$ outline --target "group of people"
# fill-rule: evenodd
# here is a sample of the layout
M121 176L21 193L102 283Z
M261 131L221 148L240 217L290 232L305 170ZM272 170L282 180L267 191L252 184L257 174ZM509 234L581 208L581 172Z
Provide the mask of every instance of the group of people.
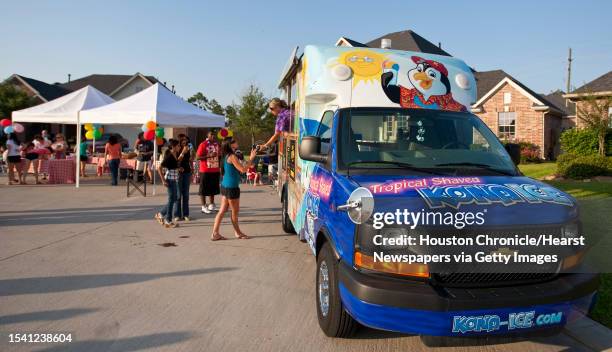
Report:
M240 151L237 139L233 137L226 138L219 144L213 131L209 132L206 139L198 147L195 153L192 153L189 141L185 136L169 140L167 148L163 154L163 159L157 169L160 178L167 189L167 201L164 207L155 214L155 219L166 228L173 228L178 226L178 221L190 221L189 210L189 188L192 172L192 162L195 157L199 163L199 174L200 178L199 193L201 200L201 213L210 214L217 210L215 206L215 196L221 195L221 202L216 215L211 235L211 241L227 240L220 232L221 222L229 209L235 237L239 239L250 239L239 227L240 193L241 174L245 174L255 166L256 155L259 150L264 150L274 145L283 133L289 131L290 115L286 102L275 97L269 104L269 111L276 116L275 134L264 143L253 148L246 159Z
M27 184L27 176L31 166L36 184L41 184L39 176L42 172L42 160L51 159L65 159L69 151L69 147L63 135L58 133L55 138L51 138L47 131L43 130L41 134L34 136L33 140L22 144L15 132L7 134L6 147L0 147L2 154L2 160L7 164L8 178L7 185L20 184ZM47 176L43 175L43 181ZM17 178L14 177L17 173Z

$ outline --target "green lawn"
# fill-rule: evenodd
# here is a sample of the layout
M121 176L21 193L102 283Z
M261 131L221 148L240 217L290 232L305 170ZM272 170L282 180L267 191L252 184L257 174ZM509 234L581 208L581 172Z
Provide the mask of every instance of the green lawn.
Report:
M544 162L546 163L532 164L519 164L519 169L527 176L536 179L540 179L546 176L554 174L556 171L556 163L552 162Z
M599 262L601 267L609 267L609 257L612 252L612 183L593 181L588 182L569 180L561 181L545 181L553 186L570 194L579 201L581 208L581 218L583 222L585 234L598 234L599 241L596 246L592 249L591 256L594 262ZM603 273L601 277L601 283L598 294L598 301L591 314L592 318L612 329L612 273ZM531 164L519 165L519 169L528 177L539 179L555 173L556 169L556 163L542 163L540 164Z

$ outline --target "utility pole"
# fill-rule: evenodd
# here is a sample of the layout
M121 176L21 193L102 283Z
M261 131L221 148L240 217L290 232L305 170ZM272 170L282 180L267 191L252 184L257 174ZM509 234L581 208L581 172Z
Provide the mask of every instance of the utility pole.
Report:
M571 65L573 60L572 57L572 50L573 49L569 48L568 62L567 75L567 79L566 94L568 94L570 93L571 85ZM566 108L569 104L569 102L567 99L566 102Z

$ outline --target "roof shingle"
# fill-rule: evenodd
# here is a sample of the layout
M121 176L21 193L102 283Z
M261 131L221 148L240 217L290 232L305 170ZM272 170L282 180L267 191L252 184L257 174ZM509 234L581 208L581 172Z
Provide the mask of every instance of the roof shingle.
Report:
M32 89L36 90L41 97L47 101L49 101L58 98L71 92L70 90L64 88L59 85L54 85L34 79L17 74L13 76L17 76L29 85Z
M601 76L586 84L571 92L575 94L584 93L591 93L612 91L612 71L609 71Z
M397 50L412 51L427 53L446 56L451 56L450 54L440 48L411 30L402 31L386 34L366 43L367 46L376 48L380 47L381 39L391 39L391 49Z
M61 87L72 91L80 89L88 85L92 86L104 93L109 95L122 85L135 75L124 75L102 74L93 74L72 81L61 84ZM144 76L153 84L158 81L152 76Z

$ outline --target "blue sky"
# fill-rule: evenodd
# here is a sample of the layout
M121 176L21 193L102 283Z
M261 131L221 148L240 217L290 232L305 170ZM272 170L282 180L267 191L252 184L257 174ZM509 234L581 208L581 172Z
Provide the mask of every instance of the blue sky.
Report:
M155 76L176 86L177 94L187 97L198 91L225 104L231 103L250 82L259 85L269 95L276 94L276 81L294 45L316 44L333 44L342 35L364 42L390 32L411 29L434 43L441 42L445 50L481 71L501 68L540 93L565 87L567 49L572 46L574 52L573 85L578 86L612 70L612 1L367 1L203 1L53 1L1 0L0 5L0 79L16 73L51 83L66 81L68 72L75 79L92 73L131 74L137 72Z

